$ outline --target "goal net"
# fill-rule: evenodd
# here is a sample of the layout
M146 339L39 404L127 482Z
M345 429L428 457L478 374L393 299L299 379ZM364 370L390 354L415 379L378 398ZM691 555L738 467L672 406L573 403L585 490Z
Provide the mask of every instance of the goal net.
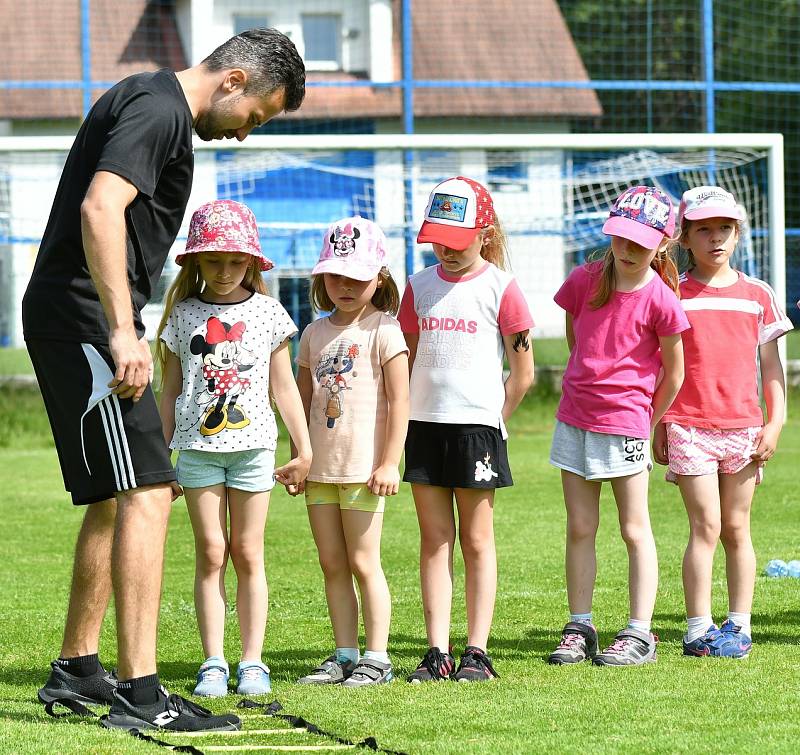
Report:
M736 252L735 264L745 272L768 281L785 304L782 136L769 134L529 135L385 135L351 136L252 136L242 143L197 143L193 192L182 232L175 244L158 294L146 311L150 336L161 312L159 298L175 271L174 256L182 246L191 209L213 198L231 198L248 204L258 219L264 251L276 264L269 285L301 326L311 316L306 303L309 273L318 257L323 231L331 221L357 213L377 221L388 235L390 269L401 288L407 275L432 262L432 249L414 243L429 192L436 183L453 175L466 175L487 185L509 240L510 266L527 296L537 324L536 337L563 335L563 315L551 298L571 268L608 244L600 230L613 200L626 188L635 184L655 185L678 202L683 191L696 185L718 184L732 192L748 211L748 220ZM0 138L0 340L21 345L19 305L71 140L58 138Z

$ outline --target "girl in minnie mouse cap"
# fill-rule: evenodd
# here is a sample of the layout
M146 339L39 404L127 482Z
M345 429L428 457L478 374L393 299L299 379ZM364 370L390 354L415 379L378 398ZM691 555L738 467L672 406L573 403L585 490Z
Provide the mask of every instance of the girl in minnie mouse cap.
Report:
M270 690L269 668L261 661L267 614L267 587L263 559L263 539L270 494L275 480L291 487L303 482L310 466L311 450L302 403L293 376L287 342L298 330L281 304L268 295L261 273L274 265L262 255L255 215L243 204L229 200L216 200L202 205L192 215L185 251L175 259L182 268L166 295L164 313L158 332L157 353L162 372L161 413L164 437L178 451L177 478L184 490L196 545L195 595L197 616L205 660L200 667L194 694L213 697L226 695L229 672L223 649L225 609L224 575L229 554L238 577L236 602L241 633L242 654L237 673L237 694L267 694ZM288 464L274 470L277 429L269 394L273 396L298 453Z

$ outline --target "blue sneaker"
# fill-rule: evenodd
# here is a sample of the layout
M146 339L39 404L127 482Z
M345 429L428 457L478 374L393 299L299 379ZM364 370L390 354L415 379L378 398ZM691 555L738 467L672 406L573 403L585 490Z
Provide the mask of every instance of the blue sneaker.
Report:
M714 644L714 649L712 655L737 659L743 659L749 656L752 648L752 638L741 631L741 626L735 624L729 618L719 627L719 636Z
M239 663L237 671L237 678L238 682L236 692L241 695L261 695L271 693L270 669L264 664L260 662L248 661L244 661Z
M690 642L683 638L683 655L688 656L701 657L713 655L713 647L712 643L716 641L720 633L719 627L712 623L709 627L705 634Z
M193 692L193 695L207 697L222 697L228 694L229 666L223 658L216 656L212 656L205 661L200 667L197 677L197 684Z

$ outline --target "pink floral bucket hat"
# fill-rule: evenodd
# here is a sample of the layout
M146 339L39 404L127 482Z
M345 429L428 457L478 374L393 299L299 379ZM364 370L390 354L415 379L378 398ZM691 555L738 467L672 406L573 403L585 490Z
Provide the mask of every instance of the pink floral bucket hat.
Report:
M248 254L258 258L262 272L274 268L274 263L263 255L260 243L256 219L252 211L244 204L231 200L214 200L203 205L194 212L191 218L185 251L176 257L176 263L181 266L188 254L204 252L227 252Z

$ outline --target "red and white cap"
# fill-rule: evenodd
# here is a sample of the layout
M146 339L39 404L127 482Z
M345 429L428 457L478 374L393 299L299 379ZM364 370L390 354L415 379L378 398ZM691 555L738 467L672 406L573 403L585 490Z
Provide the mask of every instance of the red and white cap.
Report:
M486 188L474 180L461 176L444 180L431 191L425 213L425 218L417 237L417 243L436 243L455 250L463 250L470 245L480 230L496 223L492 199Z
M735 197L729 192L717 186L700 186L688 190L683 193L679 211L680 219L695 220L706 219L714 217L719 217L735 219L741 221L745 220L745 212L743 207L737 203Z

